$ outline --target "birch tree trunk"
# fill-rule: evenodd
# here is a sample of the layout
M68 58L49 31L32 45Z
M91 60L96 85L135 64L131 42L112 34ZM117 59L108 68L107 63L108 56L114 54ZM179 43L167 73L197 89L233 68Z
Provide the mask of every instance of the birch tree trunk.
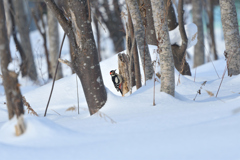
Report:
M238 24L237 18L237 14L234 0L220 0L221 15L221 19L223 27L224 36L225 42L226 51L227 55L228 73L229 76L233 75L237 75L240 74L240 40Z
M28 63L28 75L32 80L36 81L37 79L37 73L33 55L32 50L31 43L29 35L29 30L28 26L25 26L28 24L27 19L27 17L24 10L24 1L22 0L12 0L15 13L14 15L15 21L18 29L19 35L20 33L21 44L25 54L26 54L26 58Z
M48 8L47 16L48 24L48 31L49 47L50 65L51 73L51 77L54 77L55 72L58 60L59 48L59 37L58 26L58 22L56 18L50 9ZM62 72L62 68L60 63L58 66L58 70L56 76L56 80L61 79L63 77Z
M45 0L46 4L51 10L57 18L59 23L67 34L70 42L73 48L73 59L71 63L72 68L76 73L80 79L82 84L83 89L90 113L92 115L98 111L106 103L107 99L107 95L102 78L101 70L99 65L97 49L94 39L91 24L91 19L90 12L88 9L89 5L86 0L68 0L64 8L70 18L66 20L66 16L53 0Z
M145 33L142 20L141 17L137 2L136 0L126 0L127 6L128 4L129 10L131 15L134 28L134 32L136 39L138 48L140 53L141 61L143 67L145 71L145 76L147 81L148 80L152 79L153 73L153 68L147 42Z
M196 45L194 47L194 63L193 67L197 67L203 64L204 64L205 55L204 52L204 36L203 29L202 12L202 0L192 0L192 5L193 23L195 23L197 25L198 29L198 41Z
M165 15L165 10L164 1L155 0L151 0L152 7L153 13L154 24L156 33L156 35L158 42L158 48L160 56L161 76L161 92L164 92L173 96L174 96L175 92L175 82L174 69L174 65L172 51L171 46L168 29L167 18Z
M8 66L11 60L11 56L9 46L9 41L7 35L7 30L5 25L6 23L4 12L3 1L0 1L0 49L1 68L3 80L3 83L6 96L8 112L9 119L13 118L14 115L17 115L17 117L21 116L21 114L24 114L23 104L22 100L22 96L19 87L20 86L17 79L17 75L14 71L10 71L8 70Z

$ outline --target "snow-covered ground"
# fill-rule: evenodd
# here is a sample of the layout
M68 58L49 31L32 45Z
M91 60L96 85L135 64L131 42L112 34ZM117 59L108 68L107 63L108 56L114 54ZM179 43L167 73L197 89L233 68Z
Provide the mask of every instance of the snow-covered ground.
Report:
M240 160L240 76L225 77L217 98L215 96L217 92L226 64L222 54L224 50L224 44L222 40L222 34L220 30L216 30L216 36L220 60L211 62L192 70L192 76L181 76L178 80L179 74L176 70L175 77L176 88L175 97L160 92L160 82L156 82L156 106L152 106L153 100L153 81L148 81L147 84L132 94L125 97L121 97L119 92L116 91L112 83L109 73L110 70L117 69L117 54L101 62L101 67L104 83L106 87L108 95L108 99L106 104L97 115L89 116L86 103L80 81L78 80L80 114L78 115L76 111L66 111L69 107L78 106L77 101L77 93L76 74L71 75L71 69L63 64L65 78L56 81L51 101L49 107L47 117L43 117L51 87L51 82L47 81L46 64L43 51L41 38L36 31L31 34L33 48L35 56L35 60L39 74L40 84L46 84L41 86L25 78L20 78L21 90L26 99L34 110L39 114L39 117L25 113L24 119L28 130L20 137L16 137L14 132L15 118L9 121L5 101L4 90L2 85L0 85L0 160L13 160L17 159L22 160L94 160L98 159L107 160L160 160ZM10 46L14 60L13 67L18 68L18 53L16 53L13 41L11 41ZM62 55L63 59L70 59L67 41L64 46ZM155 51L156 47L149 46L153 58L156 58ZM194 99L200 87L202 87L200 96L198 93L195 102ZM193 55L193 48L188 48L191 58ZM205 46L207 56L209 53L207 43ZM191 67L193 61L189 60ZM203 81L207 81L203 87Z

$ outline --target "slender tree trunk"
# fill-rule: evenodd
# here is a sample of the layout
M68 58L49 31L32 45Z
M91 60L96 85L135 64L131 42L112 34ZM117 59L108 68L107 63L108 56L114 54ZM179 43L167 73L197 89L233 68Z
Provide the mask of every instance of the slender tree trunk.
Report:
M202 0L192 0L192 5L193 23L195 23L197 25L198 29L198 41L196 45L194 47L194 65L192 66L197 67L201 65L204 64L205 55L204 52L204 36L203 29L202 12Z
M234 0L220 0L221 15L221 19L223 27L224 36L225 42L226 51L227 55L228 73L229 76L233 75L237 75L240 74L240 40L238 24L237 18L237 14Z
M105 23L110 33L110 38L112 39L116 53L118 53L124 50L124 36L125 36L124 32L124 28L121 17L121 11L118 0L112 0L113 10L110 9L108 0L103 0L103 8L104 8L106 13L104 16L99 12L104 25Z
M11 17L9 11L10 7L8 1L9 0L3 0L4 4L5 12L6 23L7 31L8 38L9 40L12 33L12 28Z
M10 119L16 114L18 118L21 114L24 114L23 104L22 99L22 97L19 86L20 86L18 82L17 77L18 76L14 71L10 71L8 70L8 66L11 60L11 56L9 46L9 41L7 35L7 30L5 25L6 23L4 12L3 1L0 1L0 49L1 68L3 80L3 83L7 101L7 105L9 118Z
M136 40L134 34L134 30L132 22L132 19L128 8L128 24L131 37L132 47L131 46L131 51L133 56L134 64L134 68L135 78L136 88L138 89L142 86L141 81L141 76L139 63L139 59L137 47Z
M15 14L14 16L17 27L20 35L21 43L23 49L27 59L28 65L28 75L32 80L36 81L37 79L37 73L36 68L32 51L31 43L29 35L29 28L25 25L28 24L27 19L27 17L24 10L24 4L23 0L12 0L14 8Z
M89 110L91 115L95 113L106 103L107 99L107 95L102 78L101 71L98 59L98 55L96 46L93 35L91 24L90 10L88 10L88 5L87 0L69 0L67 4L64 8L70 17L69 19L66 19L63 12L57 6L53 0L45 0L46 4L50 8L57 18L62 27L67 34L72 45L73 49L73 60L71 64L74 70L80 79L82 84L83 90L85 95Z
M129 8L133 23L134 29L134 33L136 38L137 44L140 54L142 65L145 71L145 74L146 80L152 79L153 73L153 68L149 51L145 33L141 17L137 2L136 0L126 0L127 4Z
M155 31L153 19L152 12L152 8L150 0L144 0L144 4L146 11L146 17L147 23L146 30L147 40L148 44L155 45L157 45L157 41Z
M56 18L50 9L48 8L47 18L48 22L48 32L49 50L50 65L51 69L51 77L54 77L55 71L57 64L58 60L59 48L59 37L58 26L58 22ZM60 63L58 66L57 76L56 74L56 80L61 79L63 77L62 72L62 68Z
M152 7L153 11L154 24L156 33L156 35L158 42L158 48L160 56L161 76L161 92L164 92L173 96L174 96L175 92L175 82L174 69L174 65L172 51L171 46L168 29L167 18L164 13L165 13L165 10L164 1L155 0L151 0Z
M186 34L184 26L183 13L184 13L183 8L183 0L179 1L180 5L178 5L178 18L179 24L178 24L175 11L173 7L173 6L172 2L168 0L164 0L165 9L166 7L167 9L167 15L168 29L169 31L174 30L178 25L179 27L179 31L182 39L182 43L181 46L179 46L175 44L171 45L175 68L179 71L180 74L185 75L191 75L191 73L190 68L185 56L186 55L187 43L188 40Z
M207 3L207 8L209 20L209 25L208 27L210 32L211 42L211 51L214 55L214 60L217 60L218 58L216 47L215 39L214 26L214 1L212 0L207 0L208 4Z

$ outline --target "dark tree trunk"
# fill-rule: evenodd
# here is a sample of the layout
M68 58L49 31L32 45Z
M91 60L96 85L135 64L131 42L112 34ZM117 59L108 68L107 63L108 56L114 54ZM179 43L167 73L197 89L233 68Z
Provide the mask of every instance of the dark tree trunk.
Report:
M146 18L147 24L146 29L146 33L148 44L155 45L157 45L157 41L155 31L153 19L152 13L152 9L150 0L144 0L144 4L146 12Z
M214 1L212 0L207 0L208 4L207 2L207 9L209 20L208 28L209 28L211 42L210 49L211 47L211 51L214 55L214 60L217 60L218 58L216 47L215 39L214 26Z
M10 71L8 70L8 66L11 60L11 56L9 47L9 43L7 35L7 30L5 25L6 23L4 12L3 1L0 1L0 36L0 50L1 66L3 81L4 88L6 96L9 119L11 119L16 113L17 117L21 116L21 114L24 114L23 104L22 99L22 97L19 86L20 86L18 82L17 77L18 76L14 71Z
M36 81L37 79L37 73L33 55L32 50L31 43L29 35L29 29L30 28L26 27L27 21L27 17L24 10L24 4L23 0L13 0L14 15L15 20L18 31L20 35L21 43L23 49L26 56L27 62L28 68L27 66L28 71L28 75L32 80Z
M98 59L98 55L96 45L93 36L91 25L91 18L89 14L88 5L87 0L69 0L65 9L70 17L69 19L66 19L63 13L57 6L53 0L44 0L48 6L56 16L59 22L64 30L67 34L72 45L73 49L73 60L71 64L74 70L80 79L82 84L83 90L85 95L89 110L91 115L95 113L106 103L107 99L107 94L103 82L102 78L101 71Z
M137 45L134 34L134 30L131 17L129 10L128 8L128 23L131 39L131 51L133 56L134 66L134 70L135 78L136 88L138 89L142 86L141 81L141 76L139 62L139 58L138 54Z
M194 63L193 67L197 67L203 64L204 64L205 59L204 46L204 35L203 28L202 11L202 0L192 0L192 7L193 23L195 23L197 25L198 29L198 41L196 45L194 47Z
M125 36L123 24L121 18L121 10L118 3L118 0L114 0L113 3L113 5L114 9L112 10L110 9L108 0L104 0L103 5L104 8L107 15L107 19L102 13L100 15L103 22L107 27L110 33L110 37L113 41L114 46L115 50L116 53L120 52L124 50L124 36Z
M173 7L173 4L171 0L164 0L164 4L167 9L166 8L168 20L168 30L170 31L175 29L178 25L175 11Z
M182 41L182 42L181 46L175 45L171 45L174 62L174 65L177 70L183 75L191 75L191 73L189 65L186 60L185 56L186 52L188 39L187 38L184 26L183 17L183 0L179 0L178 9L178 18L179 24L178 24L176 20L176 15L173 6L172 2L167 0L164 0L164 4L167 9L167 13L168 13L167 17L168 21L168 27L169 31L173 30L174 29L179 25L179 29L181 35ZM169 2L171 3L168 3Z

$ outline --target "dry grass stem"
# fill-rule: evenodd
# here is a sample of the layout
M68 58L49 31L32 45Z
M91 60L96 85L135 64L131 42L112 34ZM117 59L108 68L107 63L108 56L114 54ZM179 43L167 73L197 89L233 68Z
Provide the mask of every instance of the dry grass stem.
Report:
M194 99L193 100L195 101L198 94L200 95L201 94L201 90L204 85L205 87L205 85L207 81L204 81L201 85L200 89L198 90L196 95Z
M50 109L59 115L61 116L58 112L52 109Z
M73 107L69 107L68 110L67 108L65 112L69 111L73 111L71 112L76 111L77 111L77 110L76 106L71 106Z
M215 94L210 91L206 90L205 90L211 98L212 97L215 96L213 95Z
M28 102L27 102L25 97L23 96L22 95L22 100L24 105L27 107L28 113L28 114L38 116L38 115L33 109Z

